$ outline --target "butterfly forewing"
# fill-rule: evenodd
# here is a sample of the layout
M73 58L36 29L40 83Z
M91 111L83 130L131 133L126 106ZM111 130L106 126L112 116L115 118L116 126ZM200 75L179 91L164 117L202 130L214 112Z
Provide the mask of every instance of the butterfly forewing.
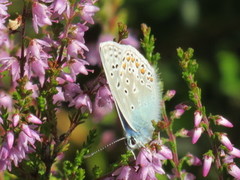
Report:
M153 67L151 67L147 60L134 48L128 45L123 45L113 42L106 42L101 44L100 49L100 53L107 80L118 110L119 115L123 126L126 132L126 136L133 136L139 141L143 144L147 143L151 139L153 128L151 121L158 121L160 117L160 92L159 85L155 71Z

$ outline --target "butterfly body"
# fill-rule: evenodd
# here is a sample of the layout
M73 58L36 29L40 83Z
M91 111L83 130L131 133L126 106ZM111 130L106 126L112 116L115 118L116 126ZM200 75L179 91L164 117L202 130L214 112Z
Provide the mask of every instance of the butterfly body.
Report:
M154 129L152 125L152 121L160 121L160 101L161 97L158 79L155 70L141 54L132 46L119 44L115 42L110 41L108 42L104 42L100 44L100 54L103 66L110 89L115 102L116 108L124 130L127 141L128 147L132 149L138 148L143 146L151 140Z

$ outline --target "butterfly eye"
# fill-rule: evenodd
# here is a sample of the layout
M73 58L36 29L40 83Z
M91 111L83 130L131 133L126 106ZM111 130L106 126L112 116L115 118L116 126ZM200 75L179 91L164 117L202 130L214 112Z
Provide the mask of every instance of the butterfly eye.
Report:
M133 145L133 147L136 143L136 141L133 136L132 138L131 136L130 141L131 145Z

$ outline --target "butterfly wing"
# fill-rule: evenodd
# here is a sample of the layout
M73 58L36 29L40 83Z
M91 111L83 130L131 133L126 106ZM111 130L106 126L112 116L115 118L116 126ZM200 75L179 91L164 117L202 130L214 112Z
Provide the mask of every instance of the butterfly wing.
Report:
M133 47L128 45L121 45L117 43L113 42L105 42L100 44L100 53L107 80L115 102L121 122L126 134L127 139L134 137L138 144L144 144L150 141L152 136L153 131L152 120L158 121L160 118L160 92L159 83L157 79L157 76L153 67L151 67L147 60Z

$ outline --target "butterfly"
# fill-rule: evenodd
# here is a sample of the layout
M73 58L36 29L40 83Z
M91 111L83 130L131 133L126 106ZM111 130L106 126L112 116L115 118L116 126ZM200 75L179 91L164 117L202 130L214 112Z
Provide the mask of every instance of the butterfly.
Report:
M109 85L122 126L124 130L128 148L132 150L142 147L152 139L154 128L152 125L152 121L158 122L160 119L160 101L161 99L160 86L157 75L154 68L149 63L140 52L130 45L125 45L110 41L100 43L99 51L106 78Z

